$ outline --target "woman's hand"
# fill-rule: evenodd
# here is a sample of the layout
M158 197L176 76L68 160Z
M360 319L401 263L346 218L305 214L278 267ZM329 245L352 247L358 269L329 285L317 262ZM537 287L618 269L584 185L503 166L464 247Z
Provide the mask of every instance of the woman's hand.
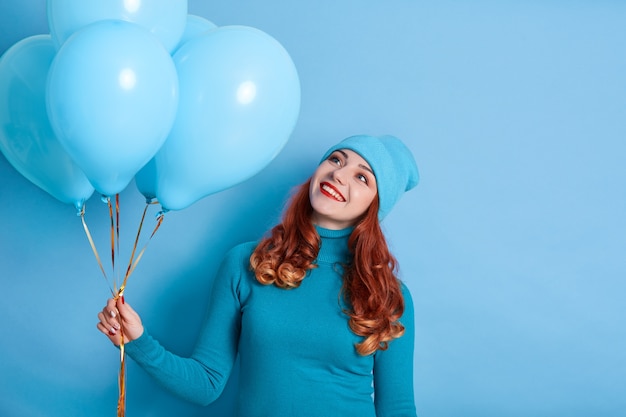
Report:
M119 347L121 340L120 336L123 332L124 338L124 343L137 339L143 334L144 329L139 315L134 311L130 305L125 303L123 296L116 299L109 299L106 305L102 311L98 313L99 322L96 327L110 339L113 344Z

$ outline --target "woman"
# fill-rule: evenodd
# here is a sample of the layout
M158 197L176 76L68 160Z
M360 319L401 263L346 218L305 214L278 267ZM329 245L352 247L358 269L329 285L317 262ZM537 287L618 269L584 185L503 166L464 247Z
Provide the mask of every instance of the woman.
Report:
M416 416L412 382L414 332L413 305L408 289L395 277L395 260L389 251L379 224L403 193L418 184L418 172L413 156L400 140L391 136L379 137L360 135L347 138L327 151L311 178L299 188L285 212L282 223L274 227L269 235L260 241L238 245L228 252L218 272L211 295L208 313L196 346L190 358L183 358L166 351L144 328L139 317L123 299L109 301L99 315L98 329L117 345L120 341L120 318L123 325L127 354L168 390L198 404L209 404L220 395L228 379L237 355L241 358L237 416Z

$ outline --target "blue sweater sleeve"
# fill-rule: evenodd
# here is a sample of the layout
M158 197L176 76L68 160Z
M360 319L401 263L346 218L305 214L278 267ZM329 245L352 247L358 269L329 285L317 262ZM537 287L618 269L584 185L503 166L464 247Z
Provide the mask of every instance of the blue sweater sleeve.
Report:
M236 247L226 256L216 276L209 302L208 310L197 342L191 357L185 358L168 351L145 330L142 336L126 345L126 353L162 386L171 392L191 402L202 405L210 404L218 398L227 382L237 355L237 348L240 331L240 312L238 295L240 278L242 262L246 262L245 269L248 261L247 256L242 256L241 247Z
M389 343L389 348L385 351L376 351L374 361L374 384L376 413L377 417L416 417L413 383L413 362L415 330L414 325L414 308L411 295L407 287L402 284L405 307L404 313L400 320L405 327L405 334Z

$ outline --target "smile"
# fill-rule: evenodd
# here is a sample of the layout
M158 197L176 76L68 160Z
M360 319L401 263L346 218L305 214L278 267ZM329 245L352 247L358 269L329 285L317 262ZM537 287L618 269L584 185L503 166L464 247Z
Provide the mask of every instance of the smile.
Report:
M320 188L323 194L333 198L334 199L340 202L344 202L346 201L342 194L335 188L330 184L326 182L322 182Z

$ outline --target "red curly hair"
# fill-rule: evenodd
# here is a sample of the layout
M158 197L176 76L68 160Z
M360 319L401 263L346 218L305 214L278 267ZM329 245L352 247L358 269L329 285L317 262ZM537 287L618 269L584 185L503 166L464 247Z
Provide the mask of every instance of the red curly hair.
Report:
M353 256L353 261L345 266L342 294L349 308L344 312L349 316L349 325L352 331L364 339L355 346L358 353L365 356L380 350L387 350L389 341L404 335L404 327L399 321L404 311L404 302L399 281L396 277L396 260L390 253L378 219L378 198L375 198L369 208L357 221L348 241L349 249ZM306 275L307 271L316 267L314 263L319 251L320 238L311 220L313 211L309 198L310 179L298 188L283 216L283 221L272 229L269 235L260 242L250 258L251 267L260 283L267 285L273 284L281 288L288 289L297 288Z

